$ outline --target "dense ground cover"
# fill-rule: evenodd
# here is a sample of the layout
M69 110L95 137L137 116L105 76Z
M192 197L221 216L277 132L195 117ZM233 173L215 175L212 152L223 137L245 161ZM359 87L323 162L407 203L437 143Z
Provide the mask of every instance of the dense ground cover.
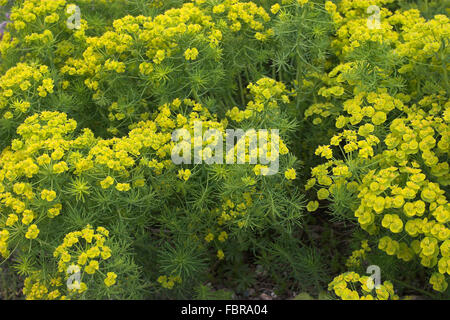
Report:
M0 43L0 289L1 298L54 299L172 299L253 298L271 292L282 298L310 296L331 299L403 299L414 296L444 300L450 298L450 215L448 197L450 178L448 156L450 151L449 52L450 21L448 1L408 0L270 0L256 1L222 0L169 1L119 0L0 0L3 34ZM240 159L238 146L224 155L212 137L196 136L197 123L203 123L199 133L214 132L227 137L227 130L256 130L259 139L264 129L272 132L266 143ZM183 140L204 147L199 162L178 164L174 160L174 131L189 135ZM269 162L249 163L251 157L265 154ZM241 141L250 148L250 137ZM267 172L276 163L275 172Z

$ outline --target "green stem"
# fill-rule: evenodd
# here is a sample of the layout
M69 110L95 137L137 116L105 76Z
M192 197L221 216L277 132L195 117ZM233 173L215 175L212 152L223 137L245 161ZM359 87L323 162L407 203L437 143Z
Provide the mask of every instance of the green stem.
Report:
M448 96L450 92L450 90L449 84L448 77L447 67L444 59L442 59L442 65L444 80L445 86L447 93Z
M243 91L242 80L240 75L238 75L238 81L239 85L240 95L242 106L245 106L245 100Z
M296 76L297 84L300 88L300 72L301 74L300 67L300 58L297 52L296 59L297 69Z
M248 68L245 68L245 72L246 80L249 85L250 82L250 78L248 70Z

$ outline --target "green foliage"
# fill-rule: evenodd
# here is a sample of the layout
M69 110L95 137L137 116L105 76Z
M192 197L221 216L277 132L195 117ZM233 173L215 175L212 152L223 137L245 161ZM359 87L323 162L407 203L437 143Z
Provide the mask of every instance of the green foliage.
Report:
M450 269L448 242L450 238L447 197L450 183L448 162L449 84L448 1L407 0L336 1L314 0L197 0L193 1L99 0L32 0L0 1L0 18L12 13L0 43L0 256L0 296L5 299L16 298L20 289L26 299L232 299L268 286L280 297L309 300L334 298L323 290L329 289L342 299L366 298L393 299L416 293L434 298L448 298L447 280ZM279 146L278 171L272 175L262 175L268 164L197 163L177 165L171 160L174 130L186 129L192 136L195 122L202 121L203 131L215 129L224 136L227 129L279 130ZM384 288L376 293L365 290L364 276L369 265L381 267ZM367 25L369 3L381 7L381 29L370 29ZM70 28L66 22L73 17L67 9L72 2L81 12L80 28ZM69 282L80 269L79 288L71 288ZM359 282L353 291L345 286Z

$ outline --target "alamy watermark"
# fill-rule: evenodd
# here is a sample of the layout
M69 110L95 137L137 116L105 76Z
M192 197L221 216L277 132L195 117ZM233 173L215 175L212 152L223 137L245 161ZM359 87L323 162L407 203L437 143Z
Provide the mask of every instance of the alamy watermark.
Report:
M72 15L68 17L68 18L66 22L67 27L71 30L76 29L78 29L77 30L81 28L81 13L80 9L77 5L73 4L71 4L67 6L67 10L66 12Z
M367 27L371 30L377 29L381 29L381 17L380 13L381 11L380 7L379 7L375 5L372 5L367 8L367 14L370 14L369 18L367 20Z
M81 271L79 265L75 265L71 264L67 269L67 273L69 276L67 280L67 288L70 290L77 290L81 288L81 281L80 283L81 277Z
M371 265L367 267L366 273L370 274L370 275L366 282L366 285L369 290L378 289L380 288L381 284L381 270L379 266L375 265Z
M200 121L194 121L193 138L188 129L177 129L172 134L172 141L176 142L171 155L173 163L177 165L184 164L198 164L202 163L211 164L223 164L225 159L225 164L260 164L265 166L261 170L261 175L272 175L277 173L279 168L279 129L267 129L250 129L244 132L242 129L227 129L225 134L226 138L225 143L225 158L224 155L224 138L222 132L217 129L209 129L203 132L203 123ZM194 155L192 160L192 150Z

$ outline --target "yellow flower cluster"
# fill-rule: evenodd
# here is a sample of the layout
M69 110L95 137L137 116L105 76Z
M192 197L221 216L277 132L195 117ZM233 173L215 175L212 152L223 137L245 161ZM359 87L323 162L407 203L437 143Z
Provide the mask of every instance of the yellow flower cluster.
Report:
M65 297L61 295L60 290L56 288L62 286L62 281L61 277L52 279L50 285L47 285L41 282L40 278L41 272L35 272L24 280L23 294L24 294L27 300L41 300L46 299L53 300L59 297L62 301Z
M266 77L258 80L255 84L250 83L247 87L253 98L247 105L245 110L239 110L236 106L226 112L226 116L230 118L233 122L239 123L245 120L252 121L253 124L259 122L263 123L266 119L279 116L281 111L280 107L289 103L289 96L292 92L288 91L283 83L274 80ZM272 139L275 138L275 134L271 133L267 135L267 144L260 146L248 152L250 141L250 136L246 135L236 142L235 147L230 152L229 157L233 156L235 162L240 161L245 163L249 163L250 159L263 155L272 161L278 154L271 151ZM268 170L268 166L258 164L253 167L255 175L265 174ZM286 155L289 151L283 140L278 135L279 145L279 154ZM242 144L245 148L245 158L241 159L237 159L238 151ZM260 132L254 132L256 139L260 138Z
M152 120L143 121L132 126L132 129L127 137L110 139L101 141L90 150L90 157L94 159L94 162L126 175L127 169L132 167L137 163L154 169L156 174L161 174L164 168L172 167L171 154L174 143L171 139L173 130L178 129L185 129L189 131L192 138L191 143L194 144L194 124L197 120L202 122L203 130L216 129L223 132L227 122L218 123L205 107L189 99L184 99L182 103L179 99L175 99L172 103L168 103L158 108L158 112L155 112L152 116ZM102 188L108 188L113 182L110 177L102 181ZM190 169L183 171L183 179L186 180L190 175ZM192 109L192 113L184 114L179 111L186 108ZM149 159L147 150L151 150L154 156L154 159ZM208 141L202 141L203 146L208 146ZM140 155L145 150L146 158Z
M204 238L207 243L211 243L215 238L216 233L218 242L213 245L219 245L229 239L230 234L223 229L230 229L231 231L236 224L239 229L248 227L248 211L254 203L252 196L257 190L252 186L249 191L243 193L240 200L234 199L234 201L228 198L224 199L221 206L211 212L217 217L217 225L214 231L210 231ZM217 254L217 259L222 260L225 256L223 249L218 249Z
M435 177L439 183L445 186L450 183L450 174L449 165L447 161L440 162L440 157L448 157L450 148L449 147L450 143L449 132L450 132L449 121L437 116L426 115L422 109L413 108L407 119L398 118L393 121L390 127L391 131L386 137L384 141L388 150L384 151L383 156L388 164L402 166L406 164L410 156L415 155L420 156L425 166L429 167L431 175ZM447 107L450 108L450 103Z
M48 47L53 43L64 38L67 39L68 31L70 31L65 24L70 15L65 10L71 3L65 0L44 1L38 0L28 0L20 6L15 6L11 9L10 20L12 21L11 26L11 32L7 32L0 43L0 51L3 55L8 54L22 45L32 52L26 55L29 56L39 52L42 47ZM87 28L87 24L85 20L81 18L81 28L73 30L73 35L75 39L79 41L85 39L85 31ZM77 0L78 4L83 3L89 3L85 0ZM105 3L113 0L98 0L97 3L101 2ZM55 62L62 62L58 57ZM12 36L13 31L17 36ZM61 27L65 31L61 33Z
M17 65L6 71L0 79L0 116L5 119L9 120L15 118L19 118L28 112L32 106L30 102L41 98L46 97L48 93L53 93L54 83L50 76L48 67L44 65L34 64L18 63Z
M430 278L429 283L434 287L432 288L436 291L443 292L447 289L448 285L447 281L445 280L445 276L441 273L433 273L433 274Z
M291 180L295 180L296 176L296 172L294 168L291 168L285 171L285 178Z
M19 221L28 226L33 220L42 220L41 212L45 212L50 219L61 214L62 204L58 203L59 195L55 190L47 189L39 185L33 186L26 181L40 172L57 175L66 174L65 179L72 180L70 191L80 201L84 194L89 194L89 187L83 179L77 178L73 179L72 174L79 176L83 173L101 168L110 173L97 181L103 190L115 184L115 189L121 192L128 192L131 188L129 169L133 168L137 165L152 168L160 175L165 167L172 167L171 152L173 145L171 134L175 128L186 128L193 136L194 121L202 121L204 129L215 128L223 132L226 124L217 122L205 108L191 100L187 99L182 102L177 99L171 103L162 106L152 115L153 119L136 124L127 136L108 140L96 139L90 130L84 130L78 137L73 138L72 134L76 127L76 122L67 118L65 114L46 111L27 118L17 131L20 137L14 140L11 147L4 150L0 157L0 207L2 211L2 235L0 243L0 254L5 257L9 255L8 242L11 233L15 236L22 229L14 227ZM38 225L33 224L21 235L28 239L35 239L39 233ZM134 187L145 186L145 180L140 177L132 183ZM187 169L182 172L181 177L186 181L192 173ZM179 111L190 108L193 110L185 116ZM97 266L91 265L86 271L95 272Z
M230 199L225 199L221 206L221 209L217 208L215 212L218 216L218 225L221 226L225 225L229 221L232 223L237 223L239 228L245 227L246 223L244 222L246 221L245 216L249 207L253 205L253 202L251 194L256 190L252 187L249 192L243 193L242 197L242 201L235 200L237 204L236 206L235 202Z
M324 118L332 114L336 116L335 127L341 130L331 138L329 145L318 146L315 153L328 161L311 169L311 176L305 186L306 191L317 186L317 199L336 201L344 194L352 195L358 205L350 208L362 229L374 236L379 236L378 249L405 261L418 258L423 266L437 270L429 281L435 290L443 291L447 288L448 264L448 251L450 211L444 188L450 184L450 171L447 159L450 152L449 117L450 104L446 98L445 85L437 88L438 93L429 94L417 92L418 83L414 76L420 65L429 64L446 73L444 58L448 49L443 46L450 33L450 22L447 16L438 15L428 21L421 17L418 10L391 12L382 6L394 2L390 0L356 1L344 0L337 6L330 1L326 2L325 8L332 16L337 31L333 46L341 61L356 49L371 41L388 45L396 56L407 58L398 70L402 74L407 74L408 95L402 93L394 94L383 86L383 81L393 77L391 70L374 69L381 80L376 90L366 90L362 80L356 80L355 73L359 66L353 62L343 62L321 77L316 77L326 85L317 92L327 100L308 107L305 118L315 116L314 124L320 124L322 120L317 114ZM372 4L381 7L379 28L368 28L366 9ZM348 266L357 264L358 257L364 255L364 250L354 252L348 261ZM315 211L319 206L319 201L313 200L307 204L307 211ZM338 160L342 155L345 160Z
M394 53L400 58L407 58L407 62L398 70L402 74L411 74L418 67L424 63L430 63L439 66L449 51L445 44L450 34L450 19L444 15L437 15L428 21L422 17L420 11L416 9L406 10L399 10L393 13L384 6L391 3L395 0L370 0L358 1L346 0L340 2L338 7L330 1L326 1L325 8L332 16L336 29L337 38L332 43L338 55L347 55L367 42L371 41L391 45L395 47ZM368 19L367 10L372 4L381 8L378 22L371 27ZM350 69L347 64L341 64L336 68L343 68L347 71ZM379 70L387 80L389 76L384 70Z
M63 243L54 250L53 257L59 258L57 266L58 271L56 275L50 279L43 280L41 271L34 273L25 279L23 292L28 300L41 299L46 299L50 300L59 299L68 299L84 292L88 289L86 283L81 281L75 280L74 287L65 289L62 282L66 282L70 275L76 272L80 272L80 279L82 280L85 274L93 275L98 271L101 275L100 266L101 261L108 260L111 256L111 249L104 244L110 233L105 228L99 227L95 230L89 225L82 230L68 233L64 238ZM116 283L117 275L113 272L108 272L104 280L106 287L110 287Z
M196 61L210 60L203 65L213 65L221 60L223 35L232 32L250 33L263 42L274 32L265 28L270 18L264 9L252 2L241 2L234 0L227 0L216 6L202 3L184 3L180 8L172 8L154 17L134 16L128 15L113 22L113 29L105 32L100 36L83 38L86 48L81 57L68 57L59 71L66 77L79 76L84 79L84 83L93 93L93 99L97 101L107 96L114 104L110 108L109 120L122 123L126 120L136 120L136 109L147 109L147 102L135 101L122 107L121 97L111 90L109 85L111 77L115 77L111 72L124 74L138 80L138 88L144 92L159 92L160 87L166 85L168 80L178 78L189 70L174 70L173 61L185 60ZM66 41L61 43L59 50L63 57L65 49L73 51L73 45ZM115 135L120 131L112 126L109 131ZM204 79L200 79L201 86L205 87ZM115 108L121 111L113 114Z
M213 13L226 16L229 24L228 27L232 32L237 32L242 30L247 25L251 31L256 31L255 38L260 41L264 41L273 35L273 30L269 29L265 30L264 24L270 21L270 17L263 7L260 7L253 2L240 2L236 0L225 0L224 2L213 7Z
M304 113L305 119L307 119L313 117L312 122L314 125L318 125L322 123L323 119L321 118L327 118L333 115L336 111L336 107L331 103L316 103L307 108L305 112Z
M104 280L105 285L108 287L112 286L112 285L116 284L117 275L113 272L109 272L108 271L107 276Z
M163 288L169 289L173 289L174 285L177 283L179 283L179 285L182 281L181 277L177 275L178 276L167 276L163 275L163 276L158 277L157 281L161 284Z
M55 258L60 258L58 262L58 272L66 272L69 265L74 264L78 265L81 269L84 265L84 271L89 274L94 274L99 268L99 259L105 260L111 257L111 249L105 245L106 238L109 236L109 231L102 227L98 227L95 231L89 224L83 230L69 233L65 237L62 244L56 248L53 254ZM79 251L81 247L83 250Z
M405 234L413 238L423 236L422 240L403 241L399 242L387 236L380 239L378 248L390 255L394 255L405 261L410 261L415 255L419 256L422 265L429 268L437 267L441 275L448 274L449 257L446 249L450 236L450 230L446 225L450 219L449 205L444 192L438 184L429 181L416 161L408 162L408 155L421 153L424 164L430 167L430 172L444 185L448 185L448 163L440 162L437 155L448 154L447 140L448 136L448 125L439 118L431 116L425 117L419 109L407 119L396 118L390 126L391 132L386 137L385 142L388 149L373 158L380 159L378 163L383 169L371 170L362 177L361 183L352 182L348 183L345 178L350 179L352 175L347 166L338 160L331 161L312 169L313 178L308 181L306 188L308 189L317 184L328 187L332 194L339 185L346 185L349 190L359 189L360 204L354 213L363 229L372 234L378 234L380 226L395 234ZM359 127L359 134L363 131L372 132L374 126L369 124ZM327 158L332 157L322 147L318 153ZM326 198L322 187L317 194L319 200ZM317 209L317 202L311 201L308 210ZM433 288L446 288L445 281ZM329 167L332 166L333 176L329 176ZM436 141L436 131L442 139ZM371 125L370 130L366 130L367 125Z
M392 283L388 281L384 281L377 289L374 285L374 282L372 278L365 276L361 276L354 272L347 272L334 278L332 282L328 286L328 290L333 291L341 300L398 300L399 298L395 293ZM373 294L372 291L376 291Z
M344 0L339 2L339 8L332 2L328 0L325 4L325 8L331 15L335 24L337 36L333 43L334 48L341 54L348 54L356 48L360 47L364 42L371 41L382 43L394 43L398 38L398 34L393 30L393 26L385 18L392 13L382 6L393 2L396 0L364 0L358 1L348 0ZM369 29L368 21L367 8L371 5L376 5L381 8L379 25L375 25Z
M191 174L191 171L188 169L182 169L178 171L178 177L183 180L186 181L188 180Z
M408 57L408 62L398 71L403 74L413 71L415 66L432 60L433 64L438 63L436 55L441 59L445 57L445 52L442 51L445 47L444 43L450 34L450 20L448 16L442 15L437 15L432 19L428 21L424 18L420 16L420 11L414 9L403 12L397 12L389 18L388 22L392 25L398 24L402 25L402 31L400 35L400 40L396 47L396 53L401 57Z
M248 89L253 98L247 105L245 110L241 111L236 107L235 107L228 111L226 115L232 120L236 122L240 122L246 119L256 118L259 113L270 110L276 116L279 112L280 105L284 104L288 104L290 101L289 95L293 93L287 90L284 84L273 79L265 77L258 80L255 84L251 83L247 86Z
M8 257L10 252L9 253L7 241L8 240L10 235L8 230L4 229L0 231L0 253L4 258Z
M186 50L184 54L186 59L187 60L195 60L197 57L199 53L197 49L197 48L190 48L186 49Z
M449 205L444 195L444 190L440 189L438 184L427 181L426 176L417 168L405 166L399 169L391 167L377 171L372 170L363 178L358 197L362 200L355 213L362 228L373 234L378 233L378 226L380 225L394 234L404 234L412 238L423 237L419 240L413 240L406 242L399 242L386 236L379 240L379 248L390 255L394 255L405 261L410 261L415 255L419 256L422 265L429 268L438 267L440 273L444 274L448 273L449 253L445 249L450 238L450 230L446 225L450 219ZM404 184L399 182L404 179L405 173L409 176Z
M356 250L352 252L352 255L348 258L346 262L346 266L350 268L355 267L359 267L361 264L361 260L365 258L366 253L371 251L371 249L368 244L368 240L365 240L361 242L361 249Z

